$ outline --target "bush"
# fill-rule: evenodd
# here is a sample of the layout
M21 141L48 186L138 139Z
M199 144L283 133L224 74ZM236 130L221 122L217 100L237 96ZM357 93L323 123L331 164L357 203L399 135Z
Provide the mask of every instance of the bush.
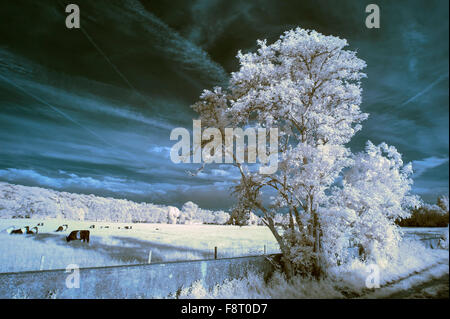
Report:
M449 223L449 215L448 206L443 205L442 196L438 200L439 205L434 205L424 204L423 206L412 209L411 213L411 217L401 220L397 222L398 225L404 227L446 227ZM448 208L445 210L446 206Z

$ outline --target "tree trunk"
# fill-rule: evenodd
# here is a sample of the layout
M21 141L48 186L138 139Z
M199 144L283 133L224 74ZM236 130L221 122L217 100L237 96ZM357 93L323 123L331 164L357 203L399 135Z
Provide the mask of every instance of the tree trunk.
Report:
M283 254L282 254L283 256L282 261L283 271L287 279L288 280L289 280L293 278L295 274L293 265L291 261L287 258L285 256L287 255Z
M319 278L322 272L321 268L320 257L320 242L321 238L320 233L320 224L319 224L317 212L313 211L313 222L314 246L313 251L315 254L315 258L313 268L313 275L315 278Z
M293 230L294 230L294 220L291 208L289 211L289 228Z
M283 239L278 233L276 229L272 218L268 216L266 217L267 223L267 225L276 239L279 245L282 255L282 269L288 280L292 278L295 274L293 265L289 258L289 251L284 242Z

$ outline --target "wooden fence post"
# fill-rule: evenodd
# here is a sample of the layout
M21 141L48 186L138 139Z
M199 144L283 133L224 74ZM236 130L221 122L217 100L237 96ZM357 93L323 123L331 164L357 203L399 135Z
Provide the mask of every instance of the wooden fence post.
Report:
M264 245L264 255L266 255L266 245Z
M152 251L150 249L148 257L148 264L152 263L151 262L152 255Z
M40 265L40 270L43 270L44 266L44 264L45 256L43 255L41 256Z
M217 259L218 254L217 251L217 246L215 246L214 249L214 259Z

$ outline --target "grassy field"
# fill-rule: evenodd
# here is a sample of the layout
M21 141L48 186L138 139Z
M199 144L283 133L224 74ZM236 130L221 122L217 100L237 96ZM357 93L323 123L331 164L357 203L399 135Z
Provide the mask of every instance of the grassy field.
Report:
M82 267L146 263L151 250L151 261L156 262L213 258L214 247L218 247L218 258L264 254L264 245L267 253L278 253L278 247L271 233L266 227L256 226L188 225L156 224L135 224L100 222L87 222L60 220L10 219L0 219L0 272L9 272L46 269L59 269L64 268L69 264L74 263ZM88 229L92 232L89 245L78 241L67 243L64 238L73 230ZM34 226L43 221L45 226L39 228L38 235L9 235L5 230L13 225L17 228L28 226ZM68 224L69 228L63 232L54 232L61 224ZM131 230L124 229L124 226L133 226ZM90 229L90 225L95 225L95 229Z
M268 227L256 226L192 225L162 224L146 224L142 223L134 224L121 223L59 220L55 219L40 220L34 219L0 219L0 272L10 272L45 269L59 269L64 268L69 264L74 263L84 267L147 263L151 251L151 262L157 262L187 260L206 259L214 257L214 247L218 248L218 258L257 255L275 253L279 252L277 244ZM405 238L416 240L422 238L432 236L440 236L447 228L405 228ZM89 229L91 233L91 239L89 245L78 241L67 243L64 238L73 230ZM9 227L14 226L18 228L26 226L34 226L43 221L45 226L39 227L38 235L10 235L5 231ZM63 232L54 232L61 224L68 224L68 229ZM129 231L124 226L133 226ZM95 229L90 229L90 225L95 225Z
M263 254L266 246L266 253L278 253L278 247L267 227L253 226L240 227L236 226L154 224L135 224L100 222L86 222L50 219L46 220L20 219L0 219L0 273L27 271L43 269L64 269L70 264L76 264L80 267L92 267L147 263L150 250L152 255L151 262L157 262L213 258L214 247L218 247L218 258ZM345 298L344 290L359 298L388 298L403 294L418 296L434 297L442 295L443 287L448 280L448 250L427 248L420 239L442 235L448 228L404 228L405 240L401 245L399 257L380 271L381 288L368 295L364 285L367 274L367 265L356 260L343 268L330 271L330 279L318 282L306 279L299 279L294 284L285 282L282 278L275 278L269 283L256 276L228 282L216 287L214 291L206 291L200 283L186 289L179 297L186 298ZM33 226L40 222L44 222L37 235L11 235L5 230L12 226L16 227ZM89 244L78 241L67 243L65 237L73 230L90 229L91 239ZM68 224L69 228L63 232L54 232L61 224ZM125 230L124 226L133 226ZM448 291L443 294L448 297ZM94 230L89 227L95 225Z

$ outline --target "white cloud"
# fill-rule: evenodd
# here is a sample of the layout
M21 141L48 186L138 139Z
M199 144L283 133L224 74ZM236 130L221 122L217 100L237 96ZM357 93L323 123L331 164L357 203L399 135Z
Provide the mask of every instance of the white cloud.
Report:
M151 152L161 153L168 156L170 155L171 147L163 146L158 146L154 145L148 149L148 152L153 153Z
M448 158L429 157L421 160L417 160L412 162L414 173L414 178L416 178L422 175L428 170L439 166L449 161L449 158Z
M143 189L146 189L142 183L131 181L121 178L106 176L101 179L90 177L82 177L72 173L68 173L64 171L59 171L60 174L56 177L51 177L43 175L33 170L9 168L0 170L0 178L4 179L11 182L19 181L20 182L25 181L38 183L39 185L58 189L72 188L87 189L107 190L115 192L120 192L136 194L144 194ZM150 185L146 185L148 190Z

